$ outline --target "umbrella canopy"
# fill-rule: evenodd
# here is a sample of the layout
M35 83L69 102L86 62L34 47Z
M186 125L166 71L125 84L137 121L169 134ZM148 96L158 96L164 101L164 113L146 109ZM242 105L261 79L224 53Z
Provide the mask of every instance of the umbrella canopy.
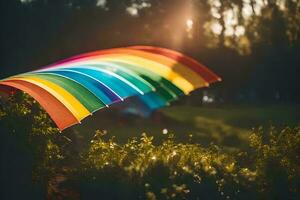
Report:
M103 50L83 54L66 59L32 72L17 75L4 79L0 81L0 90L7 92L7 91L16 89L24 91L33 97L45 110L56 124L61 131L75 124L79 123L85 118L101 108L108 107L114 103L123 101L129 97L133 97L134 101L125 104L129 108L131 107L142 112L145 110L154 110L165 106L182 95L188 94L192 91L198 88L206 87L210 84L222 80L218 76L206 67L193 59L187 56L175 51L163 48L148 46L132 46L134 47L119 48Z

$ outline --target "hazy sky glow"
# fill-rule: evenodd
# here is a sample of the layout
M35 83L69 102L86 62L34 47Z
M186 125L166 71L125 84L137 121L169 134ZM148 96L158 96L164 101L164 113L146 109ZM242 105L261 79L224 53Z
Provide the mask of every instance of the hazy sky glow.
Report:
M131 6L127 7L126 11L127 11L128 14L134 17L139 16L139 10L140 10L151 7L151 4L146 2L143 2L139 4L135 3L134 2Z
M221 11L222 4L222 0L208 0L211 7L211 13L212 19L204 25L212 34L217 35L223 34L227 37L236 37L238 38L244 36L246 31L245 26L247 26L247 21L251 20L253 15L261 15L262 9L268 5L268 0L257 0L253 1L249 0L244 0L241 9L236 3L232 3L230 7L225 7L225 11ZM195 4L194 0L186 0L180 5L172 17L161 21L163 27L177 26L178 30L172 33L172 37L176 43L181 43L182 38L185 36L184 31L186 31L187 37L191 39L194 38L194 34L198 26L196 26L199 22L197 16L197 12ZM153 2L149 0L133 0L126 6L125 12L129 15L133 17L139 17L143 9L151 8ZM107 10L109 9L107 5L108 0L96 0L94 5ZM280 9L284 10L287 0L273 0L278 5ZM38 0L19 0L22 4L27 4ZM239 23L239 19L240 12L245 23L243 24ZM221 22L224 18L224 28ZM296 1L298 0L291 0Z
M105 7L106 6L107 0L97 0L96 6L103 7Z
M35 0L20 0L21 3L30 3L34 1Z
M221 19L221 15L223 15L225 19L225 30L224 34L227 36L234 36L239 37L244 35L245 33L245 29L246 28L241 25L239 25L238 19L239 9L237 5L232 5L234 6L230 9L226 10L222 13L220 13L220 8L221 4L220 0L210 0L211 9L211 13L214 19L211 24L211 29L214 34L221 34L223 28L218 20ZM254 13L253 14L253 9L256 15L260 15L261 13L262 8L268 4L266 0L256 0L252 8L250 0L243 0L242 15L245 21L249 20ZM277 0L276 2L283 10L284 8L285 0Z

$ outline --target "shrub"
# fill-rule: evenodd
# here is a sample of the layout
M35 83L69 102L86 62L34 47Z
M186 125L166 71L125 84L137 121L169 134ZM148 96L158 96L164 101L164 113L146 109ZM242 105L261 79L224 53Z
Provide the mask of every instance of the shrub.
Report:
M154 141L153 137L143 133L140 138L130 138L126 144L117 143L116 138L102 131L96 131L94 136L88 145L81 145L80 141L75 144L76 138L80 134L74 131L68 131L61 134L46 114L35 101L21 92L13 97L0 108L0 121L2 136L2 145L6 145L9 140L22 146L21 154L26 149L26 155L32 155L30 163L18 163L18 167L26 165L32 166L32 175L34 180L46 186L49 199L69 198L75 199L80 197L84 199L97 199L101 197L108 199L241 199L300 199L300 128L286 128L280 131L272 126L269 131L262 128L254 130L249 139L249 151L228 152L214 144L207 148L196 144L177 142L172 134L166 134L162 141ZM63 185L56 185L61 178ZM8 157L17 155L10 153ZM90 140L86 137L81 140Z
M300 190L300 158L299 160L300 152L300 128L291 128L287 127L280 131L277 130L272 126L269 131L265 131L261 128L251 135L249 139L250 145L252 149L250 156L257 174L257 182L259 189L262 194L264 199L284 199L288 196L294 199L300 199L299 188Z
M256 177L256 173L251 171L247 168L241 168L238 164L234 156L222 152L220 148L213 146L209 148L203 148L196 144L191 144L175 143L173 139L173 135L169 135L160 145L153 145L153 137L148 136L144 133L139 140L136 138L129 140L127 144L121 146L114 141L114 137L104 142L101 132L97 131L89 149L87 153L82 156L85 172L83 173L86 178L91 180L95 179L99 180L101 176L97 177L97 171L101 175L103 171L109 174L116 176L115 171L120 175L119 179L125 179L135 180L144 191L146 196L150 198L166 199L199 198L212 199L229 198L239 196L239 191L246 189L248 184L252 184Z

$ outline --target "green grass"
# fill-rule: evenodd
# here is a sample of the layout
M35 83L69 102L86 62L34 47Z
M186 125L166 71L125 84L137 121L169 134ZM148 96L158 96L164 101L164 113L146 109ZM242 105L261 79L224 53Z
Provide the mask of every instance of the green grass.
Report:
M244 148L252 129L261 126L268 128L272 125L277 127L294 126L300 125L300 106L282 105L259 106L239 105L226 105L228 106L208 107L176 106L167 107L161 110L153 117L150 120L132 116L123 116L109 109L103 110L95 114L95 116L89 118L79 126L76 126L74 130L82 134L87 134L92 137L91 133L96 129L103 130L107 130L109 134L117 136L117 140L121 142L126 142L128 138L135 136L139 136L144 132L155 137L158 142L164 137L161 130L167 129L169 133L173 133L178 140L187 141L187 140L204 145L208 145L212 142L219 145L227 147Z
M190 121L194 121L196 117L202 116L209 119L214 120L220 120L227 124L237 127L244 128L250 128L254 126L274 124L280 126L294 126L300 124L300 106L284 105L257 106L240 105L231 106L209 107L199 107L181 106L169 107L163 110L166 115L177 120L186 122Z

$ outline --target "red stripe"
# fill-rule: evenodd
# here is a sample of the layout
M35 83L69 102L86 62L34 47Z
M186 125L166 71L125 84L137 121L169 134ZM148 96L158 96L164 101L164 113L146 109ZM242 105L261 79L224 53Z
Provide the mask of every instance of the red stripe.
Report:
M166 56L167 57L177 61L187 66L193 70L201 75L204 79L206 81L210 83L221 81L221 78L214 73L206 67L194 59L178 52L164 48L147 46L134 46L130 47L127 47L133 49L140 50L157 54Z
M23 91L27 93L35 99L44 109L49 115L56 124L59 129L63 130L69 127L78 123L77 119L73 116L71 112L57 99L48 92L42 88L38 86L28 82L20 80L7 80L9 81L4 81L0 83L2 85L13 87Z
M192 70L199 74L206 82L211 83L219 81L222 79L205 66L201 64L197 61L196 60L181 53L171 50L163 48L158 47L146 46L133 46L131 47L126 47L129 49L144 51L150 53L161 55L167 57L176 61L188 67ZM102 50L86 53L71 57L55 63L46 67L46 68L72 61L83 58L101 55L109 54L119 51L117 50L121 48L115 48L117 49L112 49Z

